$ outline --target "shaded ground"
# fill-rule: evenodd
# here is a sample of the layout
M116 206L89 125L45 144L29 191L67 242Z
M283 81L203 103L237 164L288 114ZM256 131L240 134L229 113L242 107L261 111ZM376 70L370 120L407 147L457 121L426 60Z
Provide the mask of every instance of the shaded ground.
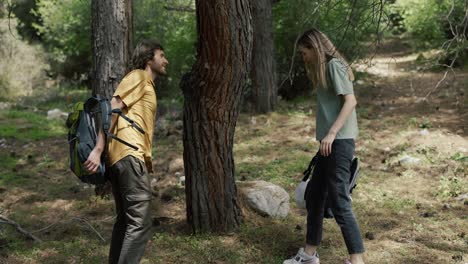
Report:
M356 86L360 132L357 144L357 154L361 160L361 178L353 197L355 211L365 239L367 263L375 264L442 263L468 263L468 134L467 98L468 72L456 72L455 78L451 75L426 100L422 100L443 76L443 72L423 71L415 61L418 55L409 53L403 41L385 43L384 50L375 57L370 67L360 64L354 65L358 70L366 72ZM16 221L45 242L39 243L26 240L11 227L0 224L0 263L106 263L114 212L112 200L95 197L93 189L79 183L67 168L67 144L64 136L36 139L7 136L0 139L0 214ZM148 246L143 263L280 263L303 245L305 234L305 212L292 206L290 215L285 219L266 219L244 210L245 220L239 234L191 236L185 223L184 191L179 182L182 169L169 165L182 156L181 134L177 116L166 115L168 128L158 130L154 152L156 173L153 177L156 186L153 206L154 234ZM282 102L277 112L266 115L253 116L245 114L240 115L235 140L236 174L238 180L263 179L280 185L292 194L304 168L319 146L315 141L314 98L304 98L293 102ZM326 220L323 243L320 249L321 263L343 263L347 253L339 229L333 220ZM22 124L12 135L22 135L33 129L27 116L6 114L4 109L0 113L0 123L4 128L13 121ZM419 159L419 163L406 165L399 161L406 155ZM56 127L49 127L47 131L57 131ZM36 126L44 122L39 117ZM99 234L107 241L100 241Z

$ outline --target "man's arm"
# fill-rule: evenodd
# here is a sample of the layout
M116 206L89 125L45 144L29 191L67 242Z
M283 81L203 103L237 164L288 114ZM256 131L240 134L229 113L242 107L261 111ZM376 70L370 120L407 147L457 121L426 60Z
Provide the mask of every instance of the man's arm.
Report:
M124 102L123 102L119 96L115 96L117 97L113 97L111 101L111 108L114 109L120 109L122 110L126 108L127 107ZM118 117L120 117L116 114L113 114L111 120L110 131L114 131L113 130L117 122Z
M97 139L96 145L90 154L87 160L83 164L85 169L92 173L97 172L101 161L101 155L104 150L105 144L105 136L101 128ZM118 108L122 110L126 107L125 103L121 100L119 96L112 98L111 103L111 108L114 109ZM117 122L118 116L117 114L113 114L111 120L110 131L113 130Z

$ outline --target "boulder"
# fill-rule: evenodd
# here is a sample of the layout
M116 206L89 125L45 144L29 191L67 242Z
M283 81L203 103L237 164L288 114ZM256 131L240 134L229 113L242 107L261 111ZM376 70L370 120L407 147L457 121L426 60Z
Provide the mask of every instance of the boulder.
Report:
M184 162L182 158L177 158L173 160L169 163L169 173L173 174L172 173L184 171Z
M413 165L421 163L421 160L419 158L415 158L408 155L405 155L399 159L399 164L404 165Z
M47 118L48 120L55 119L65 118L69 115L68 114L64 112L59 109L52 109L47 112Z
M274 184L264 181L246 181L242 182L238 182L237 185L239 188L241 195L248 205L248 206L261 215L266 216L282 218L287 216L290 208L289 195L283 188Z

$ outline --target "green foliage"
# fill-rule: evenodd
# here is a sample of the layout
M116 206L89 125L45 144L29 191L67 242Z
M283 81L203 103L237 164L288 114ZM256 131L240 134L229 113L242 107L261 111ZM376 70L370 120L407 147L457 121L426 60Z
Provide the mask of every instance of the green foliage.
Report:
M164 0L144 0L140 1L134 1L134 38L136 43L144 39L155 39L161 42L164 48L167 57L169 61L168 70L168 78L162 83L157 85L158 91L158 96L165 96L169 95L180 94L179 83L182 76L190 70L192 65L195 61L196 24L195 8L193 0L174 0L170 1ZM172 7L178 6L191 8L194 11L176 11L166 10L165 7Z
M418 48L443 48L445 52L440 55L439 61L444 64L450 64L454 60L458 61L454 66L459 66L463 64L463 60L468 56L468 46L467 35L463 33L465 12L468 7L463 1L441 0L398 0L391 8L402 15L404 19L404 25L414 40L412 44Z
M71 78L75 79L80 78L82 74L86 74L89 70L91 65L91 54L92 50L91 41L91 0L82 0L78 1L74 0L37 0L37 11L32 11L34 15L40 17L40 23L33 24L44 41L48 49L51 53L49 58L54 66L53 71L61 74L67 78Z
M459 161L468 161L468 156L461 152L458 152L456 153L450 157L452 160Z
M440 182L438 194L441 197L445 198L456 197L461 194L464 188L463 187L466 182L467 181L462 178L454 176L450 177L451 176L445 176L441 177Z
M14 176L16 176L14 172L14 170L16 166L17 161L11 154L9 155L1 155L0 158L0 166L1 170L0 177L0 186L4 186L6 182L9 182L11 178L12 179L19 178Z
M442 23L447 11L442 5L447 3L447 1L425 0L409 0L405 1L399 1L396 3L394 8L401 12L404 19L404 23L408 32L418 38L418 46L440 46L445 39L443 28L443 23ZM425 8L420 8L423 4Z
M39 17L33 14L32 10L37 10L36 0L22 0L18 1L11 1L11 10L20 22L17 27L18 32L21 36L30 41L39 41L41 40L39 36L37 31L33 25L34 24L40 24Z

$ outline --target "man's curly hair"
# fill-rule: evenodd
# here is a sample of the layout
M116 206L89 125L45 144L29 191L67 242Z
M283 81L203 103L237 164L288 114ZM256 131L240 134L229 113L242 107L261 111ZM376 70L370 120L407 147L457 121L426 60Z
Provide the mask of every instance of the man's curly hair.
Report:
M151 60L153 59L155 51L158 50L164 50L162 46L158 42L151 40L144 40L137 44L134 50L132 57L132 69L140 69L144 70L146 67L146 63Z

